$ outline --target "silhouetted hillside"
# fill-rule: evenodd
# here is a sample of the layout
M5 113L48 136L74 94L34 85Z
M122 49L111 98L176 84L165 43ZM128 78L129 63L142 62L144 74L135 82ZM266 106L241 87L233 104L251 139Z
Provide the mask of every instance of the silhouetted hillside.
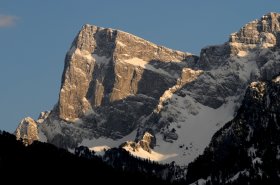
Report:
M0 132L0 176L2 180L10 180L10 182L20 181L23 182L34 183L38 182L38 184L48 182L54 183L58 181L65 182L78 182L79 184L83 182L90 182L90 184L107 184L113 182L117 184L129 184L140 183L165 184L164 182L147 174L140 174L136 172L125 172L119 169L115 169L105 164L99 157L92 157L88 159L84 157L79 157L63 149L60 149L50 144L45 143L35 142L31 145L26 147L21 142L16 140L15 136L5 132Z

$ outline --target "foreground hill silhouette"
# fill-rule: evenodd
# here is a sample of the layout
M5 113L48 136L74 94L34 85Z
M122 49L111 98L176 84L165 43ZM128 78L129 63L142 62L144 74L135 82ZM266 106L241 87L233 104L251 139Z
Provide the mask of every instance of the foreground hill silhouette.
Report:
M85 182L92 182L89 184L104 184L113 182L123 184L143 183L162 184L168 184L160 180L147 174L143 174L132 172L125 172L118 169L114 169L106 164L98 157L92 157L88 159L84 157L79 157L63 149L60 149L50 144L38 142L36 142L26 147L21 141L17 141L14 135L3 131L0 131L0 176L2 181L6 179L12 182L18 181L25 182L26 180L30 183L40 183L37 181L35 182L31 179L39 179L43 182L54 182L58 181L67 182L74 182L76 181L80 183Z

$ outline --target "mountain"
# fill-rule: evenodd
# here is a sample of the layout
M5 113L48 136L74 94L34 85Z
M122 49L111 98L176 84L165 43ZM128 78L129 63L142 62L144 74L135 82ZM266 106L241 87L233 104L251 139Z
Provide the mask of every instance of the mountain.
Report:
M280 72L279 53L280 14L274 13L265 14L261 19L248 23L237 32L230 35L229 40L223 44L203 48L199 57L191 54L173 50L160 46L128 33L114 29L85 25L76 37L66 55L59 98L58 102L51 111L42 113L36 121L30 118L23 119L15 133L18 138L23 138L29 144L36 140L51 143L57 146L71 150L80 145L86 146L97 152L109 148L121 146L135 156L147 158L165 163L174 161L180 165L187 165L200 155L208 145L213 135L228 122L233 119L243 100L246 88L251 82L259 80L270 80Z
M280 111L279 107L280 103L280 75L272 80L264 81L252 82L248 88L241 106L235 118L227 124L213 136L211 142L202 155L197 158L194 162L189 165L188 170L187 178L189 182L199 181L204 182L208 181L207 184L268 184L275 185L280 183L279 175L280 159Z

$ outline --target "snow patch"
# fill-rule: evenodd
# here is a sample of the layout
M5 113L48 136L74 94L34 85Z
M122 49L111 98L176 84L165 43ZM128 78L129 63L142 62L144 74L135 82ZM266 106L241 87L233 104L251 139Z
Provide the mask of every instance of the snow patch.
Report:
M38 133L39 141L42 142L48 143L47 142L47 138L45 134L44 134L40 128L40 126L38 126Z
M239 51L237 55L241 57L244 57L248 55L249 54L245 51L241 51L243 50Z
M206 180L204 179L200 179L196 181L191 184L188 185L205 185L206 184Z
M150 151L152 152L148 152L142 149L141 147L136 150L135 151L132 147L128 146L124 146L126 147L122 147L126 150L131 154L136 157L138 157L151 160L156 161L161 161L161 163L168 159L169 158L177 156L178 155L174 153L172 154L163 154L156 152L152 150Z
M98 146L92 147L89 149L95 152L99 152L110 149L110 147L106 145L102 146Z
M257 157L256 158L252 160L253 165L257 164L255 163L262 164L262 162L261 158Z
M95 154L99 156L103 156L104 155L106 151L110 149L110 147L106 145L102 146L97 146L89 148L90 150L95 152Z
M280 83L280 76L277 76L276 78L272 80L274 83Z
M226 181L227 183L236 181L239 177L241 175L239 174L249 176L249 172L247 170L243 170L243 171L238 172L232 177Z
M122 47L126 47L126 46L123 42L119 41L117 41L117 44Z
M158 69L153 66L148 62L143 60L139 58L134 57L134 58L129 59L120 61L126 63L139 67L144 68L144 69L152 71L169 77L172 78L176 78L164 70L159 68Z
M75 50L74 49L71 48L70 50L70 54L72 52L72 57L78 56L83 58L88 61L93 61L93 59L91 53L86 50L80 50L79 48L75 48ZM73 50L75 51L71 51Z
M67 151L73 154L75 154L75 149L71 148L67 148Z
M100 56L96 54L92 54L89 52L85 50L80 50L80 49L73 46L68 53L72 57L78 56L83 58L84 59L89 62L95 61L97 65L108 65L111 59L110 57L102 56Z
M102 56L100 56L96 54L92 54L93 59L94 58L97 65L108 65L111 59L110 57Z
M248 155L252 157L256 155L256 153L257 149L255 148L253 147L255 146L253 146L249 148L248 151Z
M110 138L101 137L94 139L96 138L90 139L84 139L80 144L79 142L78 146L86 146L91 149L101 149L105 147L109 148L118 147L123 143L130 140L134 140L136 136L137 131L136 130L127 135L120 139L114 140Z

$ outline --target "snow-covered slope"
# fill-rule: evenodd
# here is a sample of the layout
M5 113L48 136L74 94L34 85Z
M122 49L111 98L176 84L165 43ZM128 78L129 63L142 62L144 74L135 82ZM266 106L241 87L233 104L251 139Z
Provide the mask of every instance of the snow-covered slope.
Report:
M233 118L242 101L247 85L258 79L270 79L280 72L279 34L280 28L279 22L280 15L276 13L269 13L260 19L248 23L237 32L230 35L229 41L221 45L204 47L201 51L200 57L159 46L136 36L122 31L88 25L84 26L75 39L66 56L61 88L58 102L50 114L36 121L20 125L16 132L19 137L26 136L32 140L43 140L65 148L72 149L81 145L85 145L94 150L99 151L105 148L122 146L136 156L157 160L164 163L173 161L181 165L186 165L202 153L216 131ZM143 141L146 132L153 136L148 145L139 145L136 151L134 146ZM32 129L32 138L27 128L33 128L34 122L38 129ZM131 145L122 145L127 142Z
M209 143L214 133L221 128L224 124L232 119L235 112L235 107L234 100L231 99L220 107L216 109L209 107L203 105L197 102L189 96L184 98L174 95L174 102L170 103L168 109L172 111L167 111L163 112L162 120L163 118L172 116L177 117L177 121L170 123L167 130L174 131L179 137L175 140L165 138L165 131L156 134L157 140L157 144L154 149L156 151L162 154L168 155L173 154L173 156L166 159L162 162L170 162L174 161L178 164L186 164L194 160L198 155L202 153L205 148ZM196 115L191 114L192 111L197 111ZM184 107L188 104L188 108Z
M195 79L184 85L174 92L168 94L168 99L163 97L164 101L160 101L160 111L154 111L148 118L143 120L142 125L138 131L138 136L147 131L151 131L156 136L156 144L153 149L154 152L164 155L173 156L168 158L161 158L162 162L169 162L174 161L178 164L187 164L192 161L201 154L209 143L215 132L219 130L222 126L233 118L240 105L244 95L247 85L251 82L258 79L270 79L280 72L279 49L278 44L280 27L279 26L279 14L271 13L264 16L259 20L253 21L247 24L238 32L231 35L230 40L222 45L205 47L201 52L200 58L193 70L201 70L202 72Z
M187 177L188 182L195 182L199 180L204 182L208 181L208 184L279 184L280 180L280 173L279 171L280 159L279 155L280 151L280 138L279 111L280 99L279 95L280 91L279 76L273 80L252 82L248 88L241 106L235 118L227 124L214 135L209 146L199 158L189 165Z

